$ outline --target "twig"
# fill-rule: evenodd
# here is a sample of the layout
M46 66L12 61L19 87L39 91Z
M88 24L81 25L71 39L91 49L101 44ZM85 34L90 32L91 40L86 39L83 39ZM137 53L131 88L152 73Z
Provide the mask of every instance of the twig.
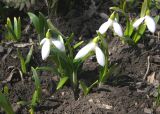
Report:
M148 74L150 67L150 56L148 56L147 59L147 69L145 74L143 80L145 80Z

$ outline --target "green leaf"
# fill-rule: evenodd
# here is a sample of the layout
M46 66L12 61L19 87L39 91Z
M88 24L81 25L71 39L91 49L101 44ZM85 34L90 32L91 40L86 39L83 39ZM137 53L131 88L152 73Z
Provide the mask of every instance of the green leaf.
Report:
M131 37L132 34L134 29L133 26L133 22L128 19L127 21L126 30L125 28L124 36Z
M41 24L39 21L38 15L37 17L35 14L34 14L30 12L28 12L28 14L30 18L30 19L32 22L38 34L41 34L40 28L40 24Z
M35 70L32 66L31 68L33 73L33 77L35 82L36 89L34 94L36 95L33 95L34 102L38 102L40 101L41 97L41 87L40 80L37 73L36 68ZM36 98L37 99L34 98L35 96ZM37 101L35 101L35 100L36 100Z
M11 105L5 96L6 95L3 95L0 91L0 107L2 107L6 113L7 114L15 114L13 110Z
M157 24L160 18L160 16L158 14L154 19L155 23Z
M81 81L79 81L80 85L80 86L82 89L85 96L88 94L93 87L94 86L98 83L98 80L96 80L93 84L88 87L87 87L85 83Z
M25 62L25 66L26 65L30 62L33 51L33 45L32 45L29 52L28 51L27 57Z
M7 85L6 84L3 88L3 92L5 95L9 95L9 89Z
M13 28L10 18L7 18L7 25L12 31L13 29Z
M65 44L69 51L69 55L72 59L73 57L73 49L71 45L71 44L73 41L74 33L73 33L66 39L66 43Z
M45 17L40 11L39 14L39 21L40 25L39 26L41 34L43 34L43 38L45 36L45 32L46 32L48 28L47 27L47 22Z
M89 92L90 90L91 88L92 90L93 86L95 86L98 82L98 80L96 80L93 84L89 86Z
M19 16L17 24L17 39L20 40L21 36L21 18Z
M84 82L80 81L79 82L85 96L88 94L89 90L89 89L85 84Z
M40 80L37 73L36 68L35 70L32 66L31 68L33 73L33 77L35 81L35 82L36 89L37 91L40 86Z
M68 78L69 77L62 77L64 78L60 78L60 80L58 84L56 89L59 90L61 88L62 88L63 85L67 82Z
M145 24L141 24L136 32L133 37L133 40L136 44L140 39L143 34L144 34L146 27L146 25Z
M17 38L13 30L14 29L12 29L8 26L6 26L6 28L8 32L8 36L10 40L17 41Z
M47 22L49 29L50 29L57 34L60 35L65 38L65 36L53 25L50 19L48 19Z
M17 41L16 35L15 35L12 24L10 18L7 18L7 22L5 26L7 30L6 36L8 38L6 39L13 40Z
M35 90L33 95L32 98L31 103L31 107L35 107L37 104L38 93L37 90Z
M144 0L143 4L142 4L140 17L144 17L146 14L146 12L148 8L148 2L147 1L149 0Z
M78 48L80 46L85 42L83 41L81 41L79 42L73 46L74 49Z
M26 67L24 57L23 59L22 55L18 49L17 50L18 56L20 60L21 65L21 69L24 74L26 74L27 70L26 72Z
M18 39L18 29L17 25L18 25L17 19L18 18L14 17L14 32L16 36L17 41Z
M115 10L113 11L119 12L125 15L125 12L121 9L118 7L110 7L110 10Z
M40 70L43 71L41 70L49 71L53 71L53 68L49 67L37 67L36 70Z
M123 12L125 12L126 8L126 0L123 2Z

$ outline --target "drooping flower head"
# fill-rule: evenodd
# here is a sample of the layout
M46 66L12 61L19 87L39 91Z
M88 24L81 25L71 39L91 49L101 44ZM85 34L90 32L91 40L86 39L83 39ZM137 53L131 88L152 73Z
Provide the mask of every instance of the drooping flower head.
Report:
M146 16L140 18L134 22L133 27L137 29L138 29L138 27L143 23L141 22L145 22L145 24L146 24L149 31L153 33L155 32L156 28L156 24L154 20L150 15L149 17L149 9L146 13Z
M46 38L42 39L40 43L41 46L42 44L41 55L43 60L46 60L50 53L50 49L51 45L53 45L58 49L63 52L65 52L65 47L63 42L61 41L63 40L56 39L52 39L50 31L50 29L49 29L46 34Z
M85 46L79 50L79 51L75 57L75 59L79 59L85 57L89 52L94 51L96 55L97 62L102 66L106 65L105 64L105 58L104 54L100 48L98 46L96 40L93 40L93 41L89 43Z
M103 34L109 29L107 28L113 27L114 32L119 36L122 37L123 35L122 29L121 25L117 22L117 20L115 16L115 13L113 12L107 22L104 23L100 26L99 31L102 35Z

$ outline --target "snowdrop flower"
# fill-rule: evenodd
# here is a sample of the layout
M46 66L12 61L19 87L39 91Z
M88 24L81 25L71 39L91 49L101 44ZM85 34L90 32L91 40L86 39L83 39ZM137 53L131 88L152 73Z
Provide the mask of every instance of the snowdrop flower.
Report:
M47 35L49 31L46 33L46 38L42 39L40 43L41 46L42 44L41 56L42 54L42 59L45 60L46 60L50 53L50 48L52 44L58 49L63 52L65 52L65 48L64 43L60 40L56 40L51 38L51 35Z
M134 22L133 27L137 29L144 20L146 24L148 29L150 32L154 33L156 29L156 24L154 20L151 16L147 15L144 17L142 17L140 18Z
M96 55L97 62L102 66L106 65L105 64L105 57L102 51L95 42L92 42L88 44L79 50L79 51L75 57L75 59L79 59L85 57L89 52L94 51Z
M109 29L107 28L113 27L114 32L119 36L122 37L123 36L122 27L121 26L117 21L115 17L115 15L113 12L112 14L108 20L108 21L104 23L100 26L99 31L102 35L103 34Z

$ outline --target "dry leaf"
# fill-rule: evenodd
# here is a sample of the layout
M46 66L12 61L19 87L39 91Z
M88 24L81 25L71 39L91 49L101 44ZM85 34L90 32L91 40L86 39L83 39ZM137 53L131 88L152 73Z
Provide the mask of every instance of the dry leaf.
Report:
M153 72L147 77L147 81L149 84L153 84L155 81L155 72Z

